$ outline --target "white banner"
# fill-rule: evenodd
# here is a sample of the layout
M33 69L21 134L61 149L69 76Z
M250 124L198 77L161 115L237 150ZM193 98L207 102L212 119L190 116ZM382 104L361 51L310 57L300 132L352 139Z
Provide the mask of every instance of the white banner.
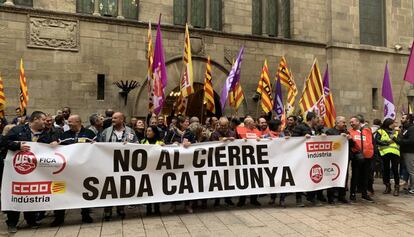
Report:
M191 145L188 149L177 145L168 146L114 143L96 143L92 144L80 143L72 145L52 147L46 144L28 143L31 147L31 152L9 152L5 164L1 193L1 210L31 211L126 205L247 195L275 193L300 192L337 187L344 187L348 160L348 141L343 136L329 136L325 137L279 139L255 141L236 140L232 142L210 142Z

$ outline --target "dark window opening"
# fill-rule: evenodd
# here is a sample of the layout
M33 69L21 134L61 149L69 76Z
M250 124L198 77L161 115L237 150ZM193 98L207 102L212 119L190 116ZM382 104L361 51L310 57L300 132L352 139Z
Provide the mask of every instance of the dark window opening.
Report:
M97 100L104 100L105 92L104 94L105 90L105 75L103 74L98 74L97 77Z
M372 108L373 110L377 110L379 109L378 100L378 88L372 88Z

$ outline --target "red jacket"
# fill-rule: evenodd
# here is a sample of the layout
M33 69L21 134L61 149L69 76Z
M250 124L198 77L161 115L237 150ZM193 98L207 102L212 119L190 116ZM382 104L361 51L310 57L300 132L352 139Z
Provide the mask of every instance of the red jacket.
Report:
M366 128L365 127L362 131L362 135L363 141L361 144L361 132L359 130L349 129L349 133L351 136L355 144L352 148L352 153L357 153L361 151L361 146L362 144L363 149L363 153L364 157L368 159L372 159L374 154L374 148L372 138L372 133L370 129Z
M253 129L249 129L246 127L238 126L236 129L236 131L238 138L246 139L245 138L249 139L253 139L260 138L261 137L261 133L258 129L254 128Z

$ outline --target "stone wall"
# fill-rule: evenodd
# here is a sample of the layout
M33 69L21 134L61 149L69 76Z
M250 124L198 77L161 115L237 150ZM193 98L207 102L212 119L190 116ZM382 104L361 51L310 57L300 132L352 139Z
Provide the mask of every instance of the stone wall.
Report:
M179 81L184 34L184 27L172 26L172 0L154 1L144 0L140 1L139 21L122 20L110 18L76 15L75 2L67 0L62 5L60 1L34 1L36 10L0 7L0 71L6 88L7 106L7 113L12 115L18 103L18 76L19 60L23 56L29 87L29 107L31 111L37 109L52 113L64 106L72 107L73 112L81 114L84 120L89 113L100 112L109 107L123 111L128 115L145 116L147 99L145 79L147 70L146 51L148 20L156 24L160 11L162 14L164 46L168 63L169 81L166 94L175 88ZM381 117L382 110L381 86L385 64L388 60L394 92L394 98L397 103L408 56L408 45L413 36L412 13L412 0L387 1L387 47L374 47L359 44L359 20L358 1L292 0L291 20L292 40L251 35L251 0L231 0L224 2L224 33L216 32L201 29L190 29L193 44L202 49L194 55L195 82L202 82L205 68L204 60L209 54L215 63L213 67L213 82L216 93L220 92L230 66L229 62L236 56L241 46L245 46L241 78L246 100L239 113L257 115L257 103L252 100L260 74L264 59L268 60L271 77L275 75L281 55L285 55L300 91L314 58L318 59L322 74L328 62L330 69L331 85L338 114L348 116L358 113L365 113L368 118ZM28 15L46 18L54 18L78 22L79 36L76 48L71 51L30 47L29 20ZM117 87L112 84L120 80L136 80L142 85L129 94L128 106L124 106ZM97 100L97 74L105 74L105 100L101 101ZM379 111L372 111L372 88L378 88ZM54 31L48 33L59 37L67 31ZM403 46L402 51L396 51L393 47L397 42ZM54 13L49 10L57 10L68 13ZM153 24L153 40L157 25ZM408 89L406 85L402 91L406 93ZM403 94L401 103L406 101Z
M327 25L329 22L326 17L327 13L327 3L332 1L320 0L291 0L291 34L293 39L302 40L325 43L326 41L326 37ZM336 4L343 1L334 1Z
M33 7L39 9L49 10L54 11L68 12L72 13L76 13L76 0L33 0Z

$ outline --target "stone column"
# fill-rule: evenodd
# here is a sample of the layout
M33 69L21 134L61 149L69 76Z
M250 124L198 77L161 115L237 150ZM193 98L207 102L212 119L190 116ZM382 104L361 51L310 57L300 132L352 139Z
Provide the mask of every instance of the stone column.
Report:
M263 36L267 36L268 34L268 26L267 28L268 22L268 0L262 0L262 34Z
M94 0L94 9L93 16L101 16L99 9L99 0Z
M212 29L210 25L210 20L211 22L210 15L211 15L210 12L210 0L206 0L206 29L210 30Z
M281 0L277 0L276 5L277 3L277 37L282 37L282 39L284 35L283 30L283 25L284 15L283 15L285 10L283 5L283 1Z
M120 19L124 19L125 17L123 15L123 0L118 0L118 6L117 10L118 10L117 18Z
M13 0L6 0L6 2L4 2L4 5L7 6L14 6Z
M191 6L192 8L191 0L187 0L187 23L190 28L192 26L191 21Z

